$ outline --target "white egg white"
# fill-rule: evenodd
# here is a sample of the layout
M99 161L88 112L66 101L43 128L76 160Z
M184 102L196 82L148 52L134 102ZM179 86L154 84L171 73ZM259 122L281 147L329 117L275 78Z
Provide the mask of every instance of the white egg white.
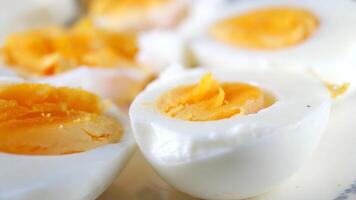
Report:
M347 82L351 83L352 90L356 89L356 57L354 56L356 52L356 28L355 24L356 18L356 2L351 0L334 1L330 0L325 1L319 0L314 1L302 0L272 0L260 1L256 0L246 1L233 1L207 0L206 2L200 1L193 13L180 28L185 37L190 38L191 42L192 51L197 62L201 65L213 68L280 68L301 71L316 75L325 80L336 83L342 83ZM287 6L304 8L312 12L318 18L320 25L312 36L301 43L290 47L274 50L258 50L241 48L221 42L210 36L208 33L209 28L219 21L231 16L235 16L246 13L252 10L275 6Z
M29 28L52 25L63 25L70 22L72 20L79 14L79 10L78 3L74 0L63 0L59 1L47 0L28 0L24 1L20 0L1 0L0 3L1 4L0 11L0 40L2 41L7 34L16 31L22 31Z
M193 196L205 199L239 199L254 196L267 191L284 181L299 169L317 146L328 120L331 102L328 92L320 81L312 79L300 73L293 73L280 70L246 70L232 71L212 70L212 74L220 82L241 82L253 84L272 94L277 100L273 105L256 113L244 116L236 115L230 118L215 121L197 122L174 119L159 112L155 103L162 94L176 87L196 83L208 71L200 70L176 70L168 76L163 76L154 82L141 93L133 102L129 112L134 135L140 149L147 160L161 177L177 189Z
M17 77L19 78L18 74L13 70L10 69L2 66L0 66L0 77L11 77L15 78Z
M118 143L110 144L84 152L65 155L41 156L10 154L0 152L0 199L13 200L35 200L42 199L61 200L65 199L72 200L94 200L107 188L117 175L123 168L134 151L135 147L135 143L133 139L129 122L126 116L115 106L112 106L104 113L117 119L124 129L124 135ZM7 78L0 78L0 84L10 84L24 82L20 80Z
M146 80L149 75L141 69L129 68L111 68L87 67L83 66L66 72L49 77L39 78L35 79L36 82L45 83L49 83L56 86L61 86L78 87L87 90L96 94L104 98L117 99L124 98L127 94L121 91L127 91L131 86L129 80L133 81L142 82Z
M83 89L94 93L103 98L106 98L114 100L126 98L128 94L125 92L130 91L133 82L142 83L146 81L152 75L150 70L145 70L141 68L123 67L112 68L102 67L97 67L79 66L79 67L65 72L50 76L39 76L31 75L24 77L15 70L3 63L0 67L0 77L8 77L31 81L39 83L48 83L55 86L65 86Z
M140 50L136 57L137 62L145 66L155 73L159 73L164 71L170 66L176 64L183 66L191 66L193 61L190 59L191 55L188 46L184 37L175 31L157 30L145 32L140 34L138 41L138 45Z

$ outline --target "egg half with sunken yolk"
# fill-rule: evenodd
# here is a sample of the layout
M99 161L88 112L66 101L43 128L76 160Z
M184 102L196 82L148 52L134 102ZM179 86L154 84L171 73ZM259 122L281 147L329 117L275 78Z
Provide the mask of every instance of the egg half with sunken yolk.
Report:
M134 101L130 108L129 113L134 134L139 147L146 159L163 179L177 189L198 198L207 199L238 199L251 197L267 191L279 184L295 173L316 148L323 131L327 123L331 104L330 95L324 84L300 73L295 73L279 70L242 70L236 71L216 70L209 73L204 70L183 70L170 76L163 76L149 85Z
M115 178L117 174L124 166L134 149L134 143L128 121L124 115L112 104L89 92L79 89L63 87L55 87L48 84L40 84L0 78L0 158L0 199L96 199Z
M88 2L88 14L91 18L98 26L117 31L140 31L158 28L172 28L180 23L189 11L189 4L192 0L119 0L121 1L113 0L93 0Z
M354 55L356 51L356 29L354 25L356 18L356 3L350 0L334 1L330 0L326 1L309 1L305 0L297 1L292 0L242 1L220 1L212 0L210 4L202 2L200 6L181 28L185 35L190 38L193 53L197 62L201 65L213 68L278 68L302 71L316 75L322 79L341 84L345 82L351 83L351 88L354 88L356 59ZM215 7L207 13L208 7Z
M1 50L1 56L5 67L18 73L19 75L29 79L34 79L44 82L48 82L61 86L79 86L85 89L96 93L105 98L110 98L123 107L127 107L134 97L146 84L152 77L154 72L145 67L140 63L136 62L136 55L139 51L138 36L134 33L115 33L97 28L85 17L69 28L57 27L50 27L39 29L30 30L25 32L10 34L6 39Z

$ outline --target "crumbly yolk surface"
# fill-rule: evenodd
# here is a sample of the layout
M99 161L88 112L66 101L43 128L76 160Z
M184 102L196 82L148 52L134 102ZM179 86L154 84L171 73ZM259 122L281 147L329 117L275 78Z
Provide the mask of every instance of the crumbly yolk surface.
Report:
M285 7L278 7L274 8L265 8L248 12L248 13L238 16L231 17L218 22L210 28L210 34L215 38L225 43L244 48L259 49L277 49L292 46L301 43L312 35L316 31L319 26L319 22L317 17L309 11L301 8Z
M65 88L55 88L49 85L43 84L15 84L0 86L0 152L30 155L56 155L67 154L86 151L107 144L118 142L122 136L123 132L122 126L113 118L102 113L103 108L101 102L97 96L82 90Z
M20 33L13 34L8 36L2 49L2 55L6 64L13 67L26 75L26 74L37 75L52 75L72 69L81 66L98 67L137 66L134 61L138 50L135 35L130 33L114 33L98 29L86 18L85 18L69 29L54 27L46 28Z
M173 89L167 92L160 97L157 102L157 106L160 111L170 117L191 121L208 121L229 118L235 115L246 115L257 112L262 109L274 104L274 99L259 88L245 83L219 83L213 79L210 73L203 77L199 83L195 85L184 86Z

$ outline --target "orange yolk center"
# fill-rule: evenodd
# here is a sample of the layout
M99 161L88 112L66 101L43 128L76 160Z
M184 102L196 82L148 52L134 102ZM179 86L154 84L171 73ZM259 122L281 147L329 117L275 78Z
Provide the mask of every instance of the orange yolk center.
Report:
M134 61L138 49L136 43L136 38L134 34L124 33L113 33L97 29L89 20L84 18L78 22L75 26L69 29L65 29L58 27L47 28L9 35L6 39L5 43L2 49L3 58L6 64L13 67L26 74L39 75L52 75L81 66L115 67L120 65L129 67L136 66Z
M259 88L245 83L219 83L213 79L211 74L209 73L202 78L199 84L179 87L171 90L162 95L158 100L157 105L158 109L163 113L171 117L184 120L193 121L208 121L229 118L235 115L246 115L257 112L262 109L274 104L274 99Z
M32 155L54 155L67 154L86 151L107 144L118 142L122 136L123 132L122 126L112 117L102 114L102 103L97 96L82 90L65 88L57 88L44 84L33 84L23 83L0 86L0 151L10 153Z
M238 47L256 49L277 49L287 47L301 43L308 38L315 32L319 25L318 18L309 11L301 8L283 7L278 7L276 8L266 8L255 10L239 16L234 16L218 22L210 28L210 34L215 38L225 43L234 45Z

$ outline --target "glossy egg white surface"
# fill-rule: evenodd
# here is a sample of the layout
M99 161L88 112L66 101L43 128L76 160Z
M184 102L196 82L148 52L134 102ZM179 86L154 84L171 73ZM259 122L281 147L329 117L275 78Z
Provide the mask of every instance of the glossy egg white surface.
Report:
M334 0L320 1L295 0L239 1L230 1L209 0L203 1L195 7L194 12L181 28L181 32L192 42L192 48L195 58L200 65L207 66L213 68L249 68L253 67L262 68L270 68L274 69L279 68L306 72L315 75L324 80L340 84L347 82L351 83L351 90L356 89L356 57L354 56L356 52L356 28L355 24L356 18L356 2L351 0L333 1ZM312 12L319 19L319 26L313 34L303 42L289 47L273 50L268 50L248 49L226 44L215 39L207 32L215 23L228 17L241 15L257 9L284 6L303 8Z
M60 200L64 199L73 200L94 200L108 187L118 174L122 170L133 153L135 149L135 144L128 119L119 109L112 105L105 113L117 119L124 129L123 136L118 143L105 145L85 152L64 155L42 156L24 155L4 153L0 152L0 199L13 200L34 200L43 199ZM24 81L18 79L4 78L0 78L0 84L5 84L20 83Z
M317 146L323 131L328 121L331 101L328 92L320 81L312 79L302 74L279 71L264 70L260 71L251 70L229 71L212 71L213 76L220 82L244 82L259 86L273 95L278 99L273 105L256 113L245 116L236 115L227 119L203 122L195 122L175 119L168 117L157 110L155 102L163 93L175 87L195 83L208 71L196 70L188 71L178 70L170 76L163 76L147 87L134 101L129 112L134 135L141 151L146 159L163 179L177 189L192 196L205 199L239 199L254 196L268 191L285 180L296 172Z

